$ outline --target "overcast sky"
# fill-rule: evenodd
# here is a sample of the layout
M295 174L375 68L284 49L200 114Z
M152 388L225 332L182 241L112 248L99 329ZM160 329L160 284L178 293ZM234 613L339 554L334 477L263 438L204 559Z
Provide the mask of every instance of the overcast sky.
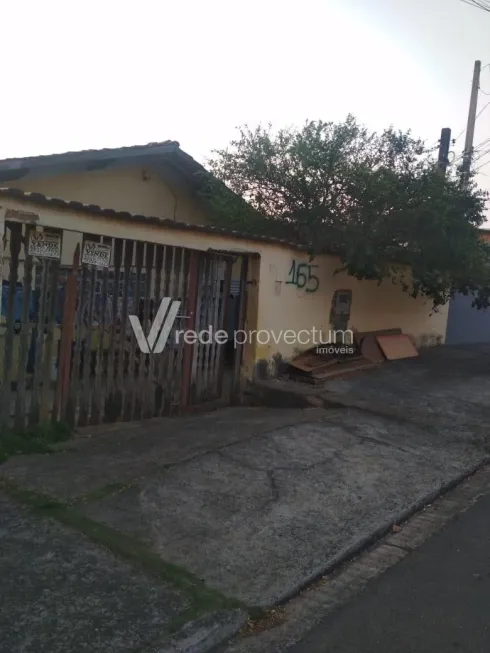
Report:
M369 127L380 128L393 124L435 143L443 126L450 126L456 137L465 127L474 59L490 64L490 15L458 0L302 0L298 3L275 0L205 0L142 0L124 3L119 0L86 0L76 3L54 0L20 0L2 4L2 81L0 158L92 148L111 147L174 139L190 154L202 162L213 148L223 146L233 137L236 125L271 121L275 127L301 123L306 119L340 120L350 112ZM490 105L478 120L475 144L490 136ZM482 73L482 88L490 94L490 66ZM489 163L481 172L490 174L490 154L479 163ZM459 154L463 146L463 136L454 147ZM481 93L479 109L490 99ZM482 184L490 188L490 177L481 177Z

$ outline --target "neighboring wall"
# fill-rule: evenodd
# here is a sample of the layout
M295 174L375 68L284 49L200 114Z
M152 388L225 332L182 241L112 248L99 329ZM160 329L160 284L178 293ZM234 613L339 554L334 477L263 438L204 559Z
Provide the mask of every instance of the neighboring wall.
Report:
M159 173L150 169L138 168L116 168L112 169L18 180L11 185L24 190L39 192L47 196L70 200L76 200L86 204L95 204L102 207L133 213L170 219L193 224L205 224L207 220L203 211L185 188L163 180Z
M446 343L453 345L490 342L490 309L478 309L472 306L473 300L473 295L467 295L457 294L450 301L446 338Z
M473 295L456 294L450 301L447 326L446 343L453 345L490 342L490 309L479 309L473 306ZM490 231L487 229L480 229L480 238L490 244Z

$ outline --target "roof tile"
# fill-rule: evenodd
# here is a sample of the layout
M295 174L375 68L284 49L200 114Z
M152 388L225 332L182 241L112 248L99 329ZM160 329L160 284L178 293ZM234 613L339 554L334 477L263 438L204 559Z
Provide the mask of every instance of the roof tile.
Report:
M122 219L133 222L152 224L178 230L186 230L201 233L209 233L232 237L236 239L290 246L295 249L306 251L304 246L280 238L249 234L231 229L209 225L196 225L177 221L170 219L143 215L103 208L98 205L90 204L84 204L78 201L67 200L49 197L37 192L30 192L14 188L0 187L0 197L5 197L23 201L40 206L55 206L65 210L70 210L90 214L95 216L100 215L110 218Z

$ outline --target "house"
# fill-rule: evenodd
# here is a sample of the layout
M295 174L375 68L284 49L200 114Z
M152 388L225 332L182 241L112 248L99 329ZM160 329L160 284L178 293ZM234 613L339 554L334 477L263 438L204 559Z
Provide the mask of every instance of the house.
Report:
M89 150L0 161L0 185L41 193L47 196L82 202L129 213L175 220L191 224L206 224L206 216L195 196L195 175L204 170L195 160L180 149L178 141L169 141L111 149Z
M2 293L7 323L0 344L4 380L16 389L15 419L21 423L29 412L33 420L54 416L80 425L182 412L197 404L228 400L246 380L279 373L282 362L315 344L313 332L323 341L333 327L364 331L400 327L421 346L443 343L446 329L447 306L434 313L430 301L412 298L391 282L360 281L344 273L335 275L340 260L330 253L312 258L303 247L277 238L251 236L211 225L199 197L199 175L205 170L174 142L0 161L0 230L5 232L2 275L10 290L24 284L21 330L14 328L20 310L14 311L15 290ZM176 310L169 341L160 355L139 351L127 315L136 315L147 334L162 298L167 296ZM233 342L230 357L224 356L224 344L178 341L172 338L185 325L185 330L240 330L242 342ZM0 399L0 422L12 418L12 401L5 391ZM31 318L31 296L35 291L39 299L36 317Z

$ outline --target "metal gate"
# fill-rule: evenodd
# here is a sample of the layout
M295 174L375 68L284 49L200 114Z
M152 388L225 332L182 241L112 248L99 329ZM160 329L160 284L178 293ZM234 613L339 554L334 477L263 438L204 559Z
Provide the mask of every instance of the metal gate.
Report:
M1 370L0 424L23 425L51 419L64 421L74 426L139 419L172 414L187 406L220 399L222 393L224 361L223 348L213 335L224 327L230 286L232 259L224 255L171 246L64 231L48 230L21 222L6 220L3 244L0 342ZM137 315L144 333L148 334L161 301L166 297L181 302L175 321L170 325L167 343L161 353L143 353L138 346L128 316ZM211 328L213 336L209 342L187 342L182 332L189 329L197 331Z

